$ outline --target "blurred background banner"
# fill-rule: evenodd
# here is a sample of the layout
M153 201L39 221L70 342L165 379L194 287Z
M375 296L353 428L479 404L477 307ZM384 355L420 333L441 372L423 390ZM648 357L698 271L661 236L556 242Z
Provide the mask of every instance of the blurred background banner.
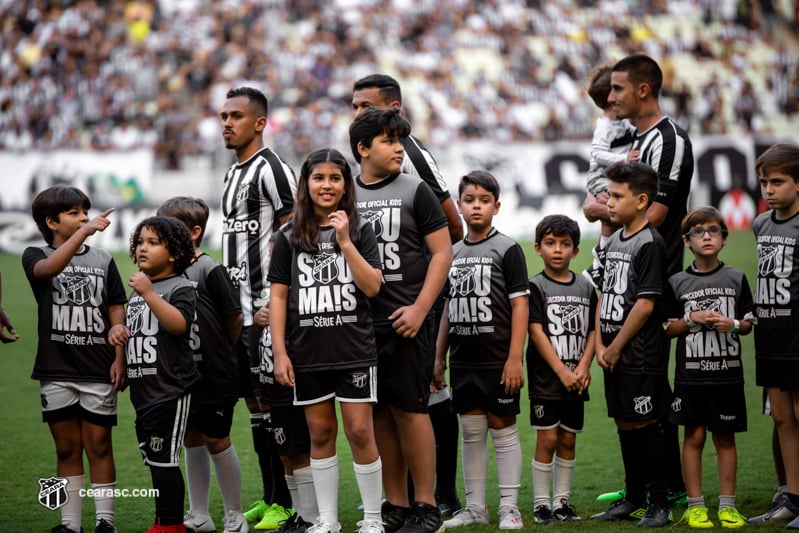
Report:
M123 152L61 151L18 154L0 153L0 168L5 176L0 191L0 252L19 253L28 245L40 243L41 237L29 214L30 202L37 191L58 183L71 184L88 192L93 202L93 213L115 206L113 230L93 236L92 243L110 250L127 250L129 235L141 219L151 215L160 203L171 196L188 195L204 198L213 209L204 244L215 248L221 239L220 193L222 176L204 156L198 155L182 170L156 169L153 152L145 150ZM578 220L585 235L595 235L599 225L588 223L582 215L590 142L565 141L550 143L512 143L501 145L488 141L466 141L438 149L435 157L455 197L460 176L474 169L487 170L498 178L501 188L501 210L495 221L497 228L517 239L530 239L539 220L546 214L561 213ZM763 210L754 163L758 155L777 140L746 135L732 136L693 136L695 168L690 206L709 204L720 207L731 230L747 230L756 214ZM799 142L799 135L779 139Z

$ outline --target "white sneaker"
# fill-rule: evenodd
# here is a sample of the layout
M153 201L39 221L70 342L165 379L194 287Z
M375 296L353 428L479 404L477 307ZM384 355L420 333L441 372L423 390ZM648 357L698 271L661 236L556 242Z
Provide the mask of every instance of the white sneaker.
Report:
M472 505L467 505L467 506L454 513L451 519L445 521L444 525L446 528L473 525L477 524L482 525L487 525L490 521L490 516L486 508L481 510L479 507Z
M212 533L216 531L215 525L209 514L194 512L196 511L189 510L184 516L184 525L189 532L196 533Z
M365 519L358 522L357 523L358 528L357 533L385 533L385 530L382 521L378 520L369 520Z
M306 530L306 533L340 533L341 527L339 522L333 525L326 523L321 517L317 517L313 525Z
M238 511L227 511L224 520L224 533L249 533L249 527L246 519L241 511L237 510Z
M514 530L523 528L523 523L521 515L517 507L507 506L501 506L498 513L499 519L499 528L502 530Z

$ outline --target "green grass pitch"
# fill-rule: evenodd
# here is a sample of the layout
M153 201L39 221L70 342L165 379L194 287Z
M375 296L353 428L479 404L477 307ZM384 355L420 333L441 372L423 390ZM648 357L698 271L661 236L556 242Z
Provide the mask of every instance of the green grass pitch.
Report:
M3 301L21 338L17 343L0 345L0 391L4 444L0 459L0 532L46 532L60 521L60 512L48 510L37 502L38 479L56 475L54 446L46 425L41 422L38 383L29 378L36 347L36 308L18 256L0 254L0 269L3 281ZM617 437L612 421L606 415L602 393L602 374L595 365L592 400L587 405L585 431L577 437L577 462L571 499L582 517L603 510L603 505L595 501L597 493L623 487L623 474ZM737 500L739 510L748 516L759 514L767 508L776 486L770 448L772 421L761 414L761 390L754 385L754 363L752 337L744 337L744 345L749 431L738 436L739 458ZM126 392L120 395L119 425L114 432L114 448L119 489L151 488L148 469L142 464L134 433L134 413ZM260 482L256 456L253 451L247 411L242 401L238 403L232 435L242 465L244 505L260 497ZM532 498L531 461L535 445L535 433L529 426L528 404L526 388L523 392L522 412L518 419L524 457L520 505L526 529L543 527L534 525L531 514ZM353 531L360 516L357 510L359 498L352 471L348 446L340 434L339 458L341 467L340 514L343 531ZM127 498L116 501L116 522L121 533L140 532L149 528L153 521L154 502L146 498ZM731 234L721 256L724 261L745 271L751 284L756 278L756 256L753 235L749 232ZM714 520L718 494L714 447L708 438L704 456L704 492ZM478 532L496 530L498 491L492 453L487 495L492 518L491 526L474 526L468 530ZM634 528L635 524L599 524L585 521L581 523L549 525L549 530L615 531ZM215 481L212 485L211 512L221 532L223 507ZM531 275L540 271L542 264L531 243L523 243ZM83 525L87 533L93 530L94 505L90 499L83 499ZM573 270L579 271L589 262L593 237L583 243L582 252L573 263ZM124 280L133 270L132 262L123 253L116 256ZM781 529L785 524L746 527L764 531ZM459 491L464 500L459 464ZM688 529L685 521L676 528ZM674 518L676 522L682 514L678 510Z

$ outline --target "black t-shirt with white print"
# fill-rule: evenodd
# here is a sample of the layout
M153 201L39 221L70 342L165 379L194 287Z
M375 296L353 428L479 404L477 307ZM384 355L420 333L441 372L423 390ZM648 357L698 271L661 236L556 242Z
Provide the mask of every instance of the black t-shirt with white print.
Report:
M234 399L238 397L238 359L225 327L226 318L241 312L237 291L233 287L225 268L203 252L184 272L184 277L188 278L197 290L197 320L191 324L191 346L193 350L195 363L203 377L201 394L199 400L203 402L214 402Z
M700 272L691 267L670 277L667 286L666 298L669 320L682 319L687 312L696 311L715 310L724 316L742 320L753 320L753 303L751 291L745 275L737 269L720 263L717 269L709 272ZM705 325L698 324L677 338L676 351L675 384L709 385L722 384L744 384L740 338L737 334L720 332Z
M594 331L597 301L596 292L591 282L583 276L577 276L573 272L571 282L561 282L553 279L542 272L530 279L529 323L540 323L543 329L560 360L572 371L576 368L585 350L588 334ZM567 391L553 369L542 357L534 342L528 342L526 357L530 380L529 397L550 400L588 399L588 392L578 395L576 391Z
M663 295L666 281L666 252L663 240L658 232L649 224L631 236L623 237L623 227L609 237L607 242L601 289L600 328L603 344L608 347L627 320L631 310L640 297L656 299L653 311L640 329L623 348L614 372L632 374L662 375L668 372L669 343L662 326L665 315L661 299Z
M755 330L755 353L757 359L772 360L799 360L799 214L784 220L778 220L773 210L759 215L752 224L756 239L758 258L758 274L754 297L757 326Z
M502 369L507 361L511 337L512 312L511 299L528 295L526 261L522 249L514 240L492 228L484 240L472 243L465 239L455 244L453 252L453 261L448 274L447 289L449 326L450 368L469 370Z
M32 376L35 380L110 383L110 368L115 358L115 348L108 343L108 334L110 327L109 306L126 304L125 289L116 265L111 255L104 250L84 245L59 274L49 279L38 279L32 274L35 264L51 255L56 249L49 246L27 248L22 255L22 264L38 305L38 346Z
M437 230L447 226L447 221L440 203L427 184L415 176L398 173L375 183L364 184L358 177L356 206L361 217L371 224L377 239L382 265L384 283L378 295L371 300L375 324L390 324L388 317L399 307L410 305L415 301L423 286L429 261L429 254L425 245L425 237Z
M371 309L368 298L355 284L351 270L343 255L335 250L335 229L329 226L320 228L318 252L313 254L294 249L289 241L293 228L289 226L281 229L275 240L268 278L270 282L289 286L288 305L286 319L286 347L295 372L355 368L374 365L377 360ZM361 223L361 237L355 246L363 258L373 267L381 268L377 242L369 224L359 220L351 223Z
M195 319L196 291L189 280L181 276L174 276L169 278L153 281L153 290L181 313L188 326L182 335L173 335L165 329L142 297L135 291L130 295L126 319L131 335L126 347L127 375L129 381L131 401L137 413L142 413L154 405L178 398L190 392L199 384L201 377L193 358L193 351L190 345L191 325Z

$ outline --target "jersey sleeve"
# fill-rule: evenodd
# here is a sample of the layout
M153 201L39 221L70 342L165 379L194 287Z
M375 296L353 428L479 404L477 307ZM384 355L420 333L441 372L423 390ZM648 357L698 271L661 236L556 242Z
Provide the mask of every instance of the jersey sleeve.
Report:
M595 330L595 322L594 318L596 315L598 303L598 297L597 292L592 285L590 292L589 314L588 327L588 331L590 332Z
M291 271L293 251L286 235L283 231L278 231L276 236L272 251L267 281L289 286L291 285Z
M409 135L403 142L407 157L403 165L402 172L417 176L423 180L431 189L440 203L451 198L446 181L441 173L437 164L432 156L422 144L419 140Z
M545 313L544 295L541 291L539 286L531 280L528 283L530 293L529 294L529 323L544 323Z
M360 234L360 239L357 246L358 250L361 255L371 267L382 269L382 262L380 258L377 240L371 223L361 221Z
M529 285L526 264L526 260L521 246L516 242L514 245L508 248L503 258L503 271L509 300L529 293Z
M634 258L635 264L634 269L638 276L638 288L637 297L656 298L663 295L665 275L666 260L665 248L652 241L643 244Z
M240 313L241 309L239 299L225 268L220 264L210 270L205 281L206 290L208 291L208 295L221 315L226 317Z
M437 199L428 185L421 181L416 190L414 201L414 211L416 218L417 225L422 236L426 236L443 227L447 227L447 220L440 203Z
M672 276L668 281L665 287L664 300L665 318L669 320L676 320L683 317L684 313L684 307L675 293L674 282L675 284L676 277Z
M24 250L22 257L22 265L26 275L31 284L37 283L39 280L34 276L33 271L35 264L46 257L43 251L37 247L29 247Z
M754 306L753 297L748 280L745 274L741 272L741 284L738 301L736 307L737 315L735 318L742 320L748 320L756 323L756 318L754 314Z
M179 311L183 317L187 325L186 331L184 333L185 336L190 336L191 332L191 324L195 321L196 305L196 289L189 285L177 288L171 293L169 303Z
M108 305L124 305L127 301L126 291L118 269L113 257L111 257L108 267L107 276L107 291Z
M262 172L260 178L260 184L263 194L269 198L274 207L274 213L273 230L277 230L281 225L280 218L288 214L292 211L294 204L294 198L296 191L296 180L292 169L275 154L270 150L264 150L264 157L269 162L268 166L271 170L271 174Z
M672 126L660 129L661 133L652 143L650 147L649 165L657 172L659 185L658 192L653 200L670 207L678 191L679 180L682 158L683 156L678 149L677 135Z

